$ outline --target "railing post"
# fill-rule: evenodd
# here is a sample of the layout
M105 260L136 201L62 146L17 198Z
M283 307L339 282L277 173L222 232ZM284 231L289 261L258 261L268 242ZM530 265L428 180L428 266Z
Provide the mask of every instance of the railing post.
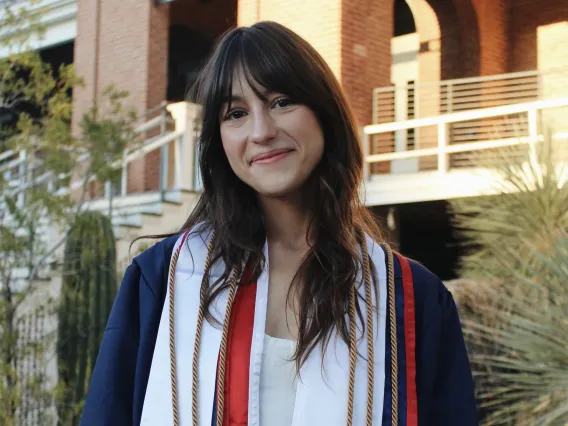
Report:
M543 85L542 72L538 72L536 75L537 91L537 99L540 100L544 99L543 92Z
M453 82L452 84L451 82L447 84L447 107L446 112L448 113L452 113L453 111Z
M160 179L159 186L160 196L163 201L167 189L168 183L169 167L169 144L164 144L160 149L161 154L160 155L160 172L159 181Z
M123 197L127 195L128 171L128 162L127 164L128 149L125 149L123 156L123 160L121 178L121 197Z
M449 169L449 160L447 152L447 147L449 143L448 136L448 123L442 122L437 124L438 134L438 171L441 173L446 173Z
M174 146L174 186L177 190L181 188L182 178L182 163L181 161L183 153L183 135L175 139Z
M163 201L167 187L168 183L169 170L169 144L164 144L160 149L160 167L159 186L160 196ZM166 103L162 101L160 112L161 119L160 124L160 135L163 136L167 133L167 114Z
M537 153L536 146L538 139L539 134L538 123L538 112L536 108L532 108L527 111L528 126L529 144L529 157L530 161L533 166L537 164Z
M199 108L198 105L185 102L168 105L168 110L174 119L176 132L181 133L181 138L180 155L179 159L181 172L180 185L181 189L195 190L195 181L194 177L195 169L195 151L197 139L195 134L196 132L195 125L198 115Z
M162 101L160 109L160 115L161 119L160 124L160 134L163 135L167 132L167 112L168 114L167 107L167 103L166 101Z

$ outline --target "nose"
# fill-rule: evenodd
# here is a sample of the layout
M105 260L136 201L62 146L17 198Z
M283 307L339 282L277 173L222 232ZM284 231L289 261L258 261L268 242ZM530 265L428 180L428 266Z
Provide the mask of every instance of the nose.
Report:
M269 142L276 137L276 125L273 118L268 111L258 111L252 115L252 129L250 137L253 143L261 144L265 144Z

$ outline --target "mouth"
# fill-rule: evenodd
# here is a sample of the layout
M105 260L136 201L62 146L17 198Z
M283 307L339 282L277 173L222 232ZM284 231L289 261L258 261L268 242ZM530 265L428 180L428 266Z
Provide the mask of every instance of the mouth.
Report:
M294 150L292 149L276 149L262 154L258 154L252 157L251 164L257 164L261 165L274 163L284 158Z

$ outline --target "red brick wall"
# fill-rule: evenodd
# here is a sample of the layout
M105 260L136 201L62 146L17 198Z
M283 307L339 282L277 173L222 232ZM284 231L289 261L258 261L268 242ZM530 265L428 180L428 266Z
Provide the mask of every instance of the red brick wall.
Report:
M340 0L333 2L325 0L222 0L206 3L196 0L178 1L155 8L151 1L123 0L78 0L78 33L75 45L75 64L78 72L85 80L87 88L74 90L74 126L93 103L95 89L101 90L111 82L130 92L129 102L141 112L160 103L165 97L167 81L168 28L172 24L186 24L213 38L236 24L249 25L260 20L274 20L288 26L305 38L322 54L341 83L352 105L359 125L371 123L372 88L390 85L390 41L393 29L393 0ZM412 0L411 4L420 36L421 50L419 56L420 82L534 69L538 66L537 31L539 26L568 20L568 3L562 0ZM158 153L132 164L130 168L129 190L133 191L156 189L158 181ZM98 1L101 7L98 64L97 68L96 10ZM563 40L556 40L558 46L550 51L562 51Z
M537 43L537 28L540 26L568 20L568 3L564 0L515 0L511 2L511 26L510 30L511 44L511 71L521 71L537 69L538 64Z
M146 36L148 45L147 56L145 60L147 64L145 109L148 110L157 106L166 99L168 68L168 49L170 20L169 7L150 7L149 20L149 32ZM129 186L134 190L154 190L159 188L160 170L160 151L159 148L130 166L129 175ZM138 173L144 175L143 186L141 189Z
M393 22L394 4L393 0L343 0L341 6L341 67L340 80L348 96L359 124L363 126L372 122L372 92L375 87L390 86L391 62L390 45L393 32Z
M96 64L96 27L95 0L79 0L77 21L78 35L75 47L75 63L78 73L86 78L87 90L78 90L74 95L75 106L74 111L75 123L95 101L94 88L98 88L99 93L112 83L119 89L129 91L128 105L134 107L139 113L143 113L161 102L165 97L167 81L167 58L169 15L169 6L154 7L150 1L125 0L118 2L111 0L100 0L100 18L98 60L98 72L93 71ZM157 188L158 163L156 154L133 162L129 168L129 191L134 192ZM98 75L95 87L95 75Z
M96 87L95 80L97 63L94 59L96 57L97 9L97 1L93 0L77 0L77 35L75 40L74 63L75 71L84 79L84 87L76 87L73 91L73 118L74 130L78 132L78 125L83 114L89 110L93 103L93 92Z
M480 56L480 64L479 75L490 75L506 73L509 69L510 47L509 39L510 29L510 0L473 0L473 4L475 8L479 30Z

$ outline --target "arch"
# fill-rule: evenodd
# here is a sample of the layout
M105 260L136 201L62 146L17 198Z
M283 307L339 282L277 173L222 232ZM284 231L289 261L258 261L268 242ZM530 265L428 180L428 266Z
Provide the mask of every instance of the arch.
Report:
M415 21L414 16L411 9L406 0L395 0L394 5L394 37L410 34L416 32L416 25Z
M440 25L438 21L437 14L429 3L429 0L405 0L412 13L416 23L417 31L421 34L421 38L428 39L440 38Z
M427 0L406 0L415 18L419 40L418 67L419 83L437 82L442 80L441 29L438 16ZM437 115L441 113L442 106L440 89L436 85L420 86L415 96L415 117ZM417 131L413 135L415 148L429 148L436 144L436 130L432 128L424 128ZM432 157L419 157L416 166L421 170L428 170L434 168L437 160Z
M427 0L436 15L439 22L440 33L441 69L441 79L450 79L462 77L479 75L479 61L480 53L479 32L477 16L471 0Z
M419 33L420 44L419 65L421 82L438 81L442 78L441 73L441 64L440 45L441 33L439 21L437 15L427 0L406 0L406 1L412 12L415 19L418 35Z
M457 17L454 26L458 25L461 58L467 58L467 60L458 60L456 65L457 77L472 77L482 75L481 63L482 49L478 15L477 10L472 0L454 0L455 13Z

